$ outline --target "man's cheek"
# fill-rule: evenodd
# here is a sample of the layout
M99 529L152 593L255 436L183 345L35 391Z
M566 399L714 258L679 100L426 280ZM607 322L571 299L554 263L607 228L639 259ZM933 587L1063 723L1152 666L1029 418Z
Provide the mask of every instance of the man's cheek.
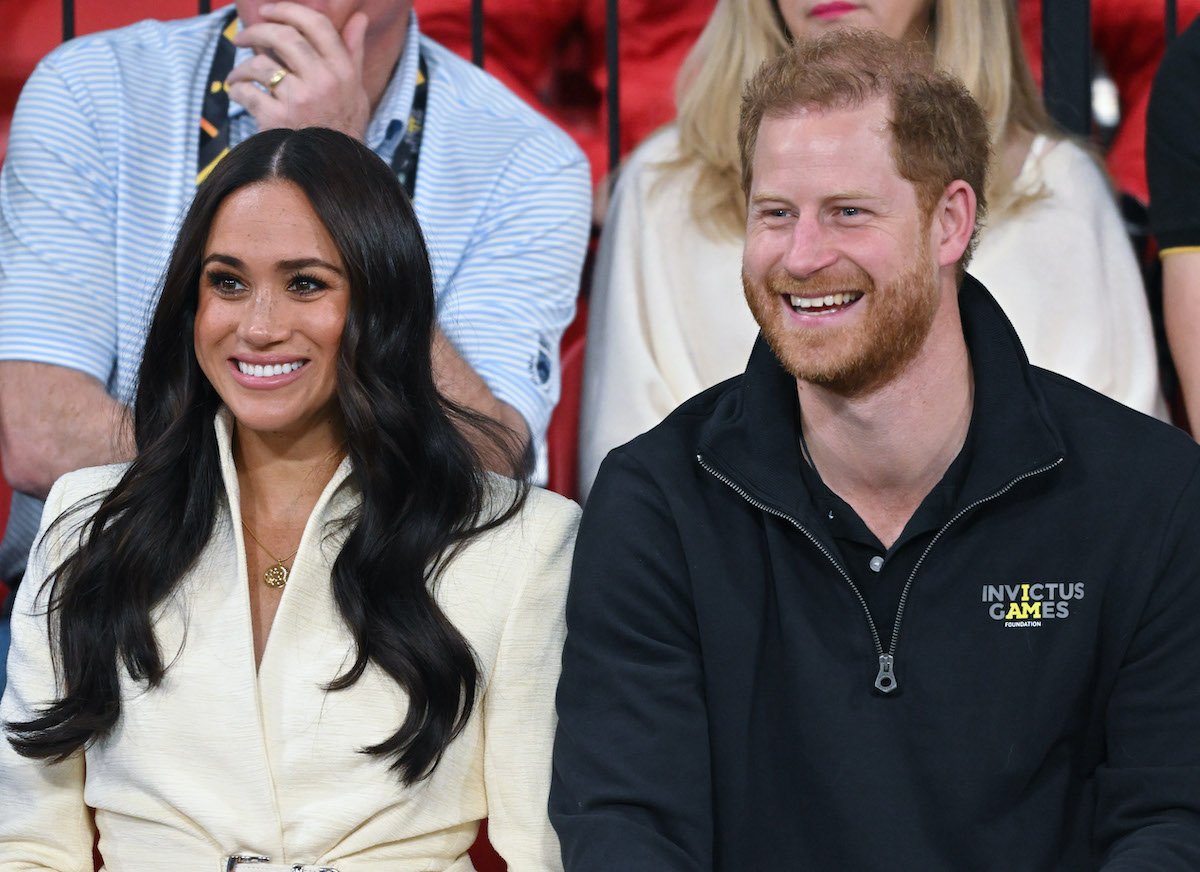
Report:
M241 23L242 27L248 27L263 21L263 18L260 12L260 8L268 0L240 0L237 4L238 17Z
M286 1L309 9L320 14L329 20L333 27L340 32L350 17L362 4L357 0L286 0ZM267 0L247 0L257 7L261 7Z
M340 33L351 16L362 5L358 0L310 0L304 4L325 15Z

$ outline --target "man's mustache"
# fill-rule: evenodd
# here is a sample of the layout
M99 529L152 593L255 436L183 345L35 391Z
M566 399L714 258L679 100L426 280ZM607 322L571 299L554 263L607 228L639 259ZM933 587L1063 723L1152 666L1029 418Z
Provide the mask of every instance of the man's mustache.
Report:
M784 270L775 270L768 275L765 281L766 288L773 294L807 297L821 296L841 292L854 292L869 293L875 289L875 284L867 273L860 268L853 268L826 269L803 278L796 277Z

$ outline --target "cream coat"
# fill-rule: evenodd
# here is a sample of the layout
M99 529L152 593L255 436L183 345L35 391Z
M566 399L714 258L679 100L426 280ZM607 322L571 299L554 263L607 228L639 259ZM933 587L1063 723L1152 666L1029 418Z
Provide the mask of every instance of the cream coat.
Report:
M240 851L268 855L276 863L320 863L347 872L406 872L472 869L466 854L482 818L489 817L489 837L514 872L561 869L560 852L546 813L554 719L553 699L564 632L563 607L578 510L574 503L535 489L519 517L476 540L451 563L435 590L439 605L472 645L486 686L470 721L429 779L405 788L382 760L357 750L387 737L403 719L406 699L388 677L373 667L349 690L326 694L321 688L352 660L352 643L331 597L330 572L341 541L326 522L344 516L359 500L345 462L328 485L310 517L256 675L238 494L225 421L218 419L222 468L229 501L221 501L213 537L171 601L156 616L156 631L169 668L162 686L150 692L123 678L121 719L111 736L58 765L26 760L0 741L0 870L92 870L93 814L107 870L216 870L222 856ZM0 710L3 720L20 720L56 696L41 582L62 554L65 535L37 547L15 606L8 686ZM73 472L55 484L44 519L115 483L124 467L112 466Z

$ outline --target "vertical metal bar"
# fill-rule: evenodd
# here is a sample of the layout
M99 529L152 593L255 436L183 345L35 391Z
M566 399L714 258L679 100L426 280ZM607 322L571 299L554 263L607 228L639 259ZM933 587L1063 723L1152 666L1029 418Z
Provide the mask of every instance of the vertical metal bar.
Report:
M1165 41L1168 46L1172 43L1176 36L1178 31L1177 4L1176 0L1166 0L1165 5Z
M1067 132L1086 137L1091 133L1091 57L1090 12L1088 0L1048 0L1042 4L1044 76L1044 96L1046 107L1051 115Z
M620 125L619 50L619 0L606 0L606 62L607 84L609 172L610 176L615 172L621 156Z
M472 56L473 63L481 69L484 65L485 58L484 35L484 19L483 0L471 0L471 22Z
M211 0L198 0L198 11L201 15L210 13L212 9Z
M63 0L62 5L62 33L64 42L73 38L75 34L75 8L73 0Z

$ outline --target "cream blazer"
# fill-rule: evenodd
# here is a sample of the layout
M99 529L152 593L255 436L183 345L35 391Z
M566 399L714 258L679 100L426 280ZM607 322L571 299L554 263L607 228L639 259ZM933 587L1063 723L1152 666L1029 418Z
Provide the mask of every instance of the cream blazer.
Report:
M330 572L342 539L328 536L327 521L344 516L360 498L345 461L324 491L307 524L259 669L255 670L243 536L227 420L217 419L227 503L222 499L211 540L173 598L155 615L155 628L168 670L162 686L149 692L123 675L121 718L110 736L59 764L25 759L0 741L0 870L91 871L95 829L107 871L217 871L221 858L234 852L267 855L273 862L330 865L343 872L406 872L473 869L466 853L484 816L489 819L489 838L514 872L562 869L559 848L547 816L556 683L564 634L564 600L579 509L568 500L534 489L519 517L473 541L449 566L434 591L441 608L469 642L480 666L484 687L471 719L428 779L405 788L384 760L358 751L391 735L403 719L407 702L393 681L373 666L348 690L326 694L321 687L352 661L352 643L331 597ZM3 721L22 720L57 696L46 621L44 579L72 537L64 533L39 541L13 611L8 685L0 709ZM112 465L64 475L49 495L43 525L80 500L112 487L125 467ZM510 486L494 477L499 492Z

